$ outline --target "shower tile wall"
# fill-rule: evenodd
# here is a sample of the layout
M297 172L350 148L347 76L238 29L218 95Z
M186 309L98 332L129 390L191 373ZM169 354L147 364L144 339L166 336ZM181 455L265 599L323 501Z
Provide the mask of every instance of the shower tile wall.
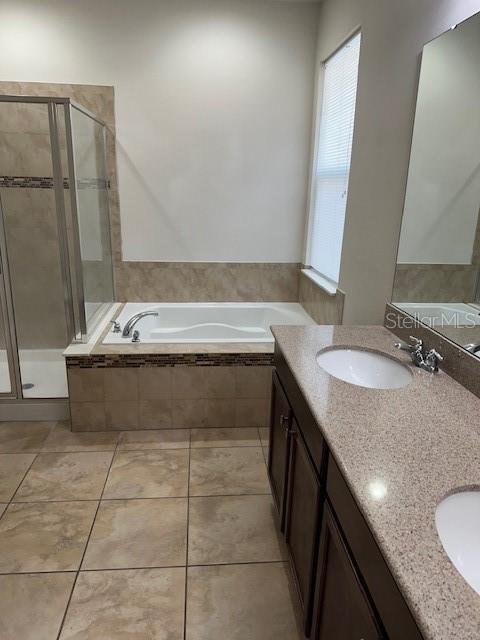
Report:
M2 186L2 176L51 178L53 174L47 109L45 105L11 104L1 103L0 108L0 196L5 219L9 263L16 314L18 343L24 349L63 348L67 341L63 295L63 283L61 274L54 190L50 188L30 187L28 180L16 182L19 186Z
M115 145L115 128L114 91L113 87L107 86L48 83L40 83L0 82L0 94L9 95L32 96L47 96L68 97L83 106L94 114L106 124L106 146L107 174L109 186L108 195L110 214L110 229L114 269L114 276L121 259L121 235ZM86 279L93 289L92 283L96 281L99 269L97 265L86 265Z

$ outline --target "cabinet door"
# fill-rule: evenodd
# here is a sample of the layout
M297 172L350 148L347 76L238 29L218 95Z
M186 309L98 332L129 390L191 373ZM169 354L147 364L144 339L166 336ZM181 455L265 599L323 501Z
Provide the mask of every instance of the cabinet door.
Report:
M285 535L304 616L305 633L308 635L310 628L312 601L319 534L319 522L321 499L320 483L295 419L293 417L291 432L292 436L290 458L286 515Z
M386 637L381 632L377 620L334 518L326 503L324 511L318 561L312 640L379 640Z
M274 371L273 376L269 448L269 453L268 468L273 497L280 517L280 527L283 532L285 507L287 469L290 443L290 428L292 413L289 404L279 380Z

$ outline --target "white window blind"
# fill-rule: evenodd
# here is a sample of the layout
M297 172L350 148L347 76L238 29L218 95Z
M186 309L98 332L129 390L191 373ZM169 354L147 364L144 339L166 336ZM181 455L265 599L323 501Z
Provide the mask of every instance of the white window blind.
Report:
M360 32L339 49L324 65L323 95L320 116L316 157L313 176L312 219L310 241L310 265L318 272L332 282L338 283L347 197L353 133L361 35Z

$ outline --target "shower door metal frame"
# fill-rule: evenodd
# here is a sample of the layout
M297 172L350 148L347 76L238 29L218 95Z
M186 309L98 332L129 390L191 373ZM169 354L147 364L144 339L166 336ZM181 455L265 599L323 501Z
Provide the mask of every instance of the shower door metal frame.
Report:
M16 399L22 397L22 393L19 356L16 334L16 328L10 277L8 259L4 221L4 215L2 201L0 196L0 307L4 328L4 334L10 385L10 391L0 393L0 399Z
M71 342L84 342L87 338L87 329L83 282L83 276L78 215L78 196L75 175L75 164L73 146L71 115L72 106L102 126L105 139L105 124L87 109L68 98L61 97L0 95L0 102L46 104L48 112L54 190L60 260L64 290L64 303L67 331ZM0 313L3 319L11 392L0 393L0 399L31 401L23 397L14 308L8 260L8 254L2 205L0 198ZM70 251L65 204L65 190L59 132L59 107L63 107L68 175L68 188L70 192L71 213L73 236L73 252ZM76 297L71 285L75 281ZM110 225L110 213L108 209L108 219ZM104 143L104 156L107 150ZM48 401L52 399L42 399Z

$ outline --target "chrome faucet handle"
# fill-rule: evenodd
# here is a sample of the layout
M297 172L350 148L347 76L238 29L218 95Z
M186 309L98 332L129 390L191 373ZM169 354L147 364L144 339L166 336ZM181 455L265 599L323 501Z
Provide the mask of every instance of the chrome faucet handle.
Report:
M394 343L394 347L400 350L406 351L410 353L423 350L423 340L410 335L410 340L412 344L406 343L408 342L401 341Z
M140 342L140 332L137 330L136 329L133 333L133 334L131 342L136 343Z
M418 338L414 336L409 336L410 340L412 343L412 345L411 345L415 350L422 349L423 347L423 340Z
M438 371L438 364L444 360L444 357L434 349L432 347L425 357L425 364L428 371L434 372Z
M120 323L116 320L111 320L109 321L112 325L112 332L115 333L119 333L121 332L121 328Z

